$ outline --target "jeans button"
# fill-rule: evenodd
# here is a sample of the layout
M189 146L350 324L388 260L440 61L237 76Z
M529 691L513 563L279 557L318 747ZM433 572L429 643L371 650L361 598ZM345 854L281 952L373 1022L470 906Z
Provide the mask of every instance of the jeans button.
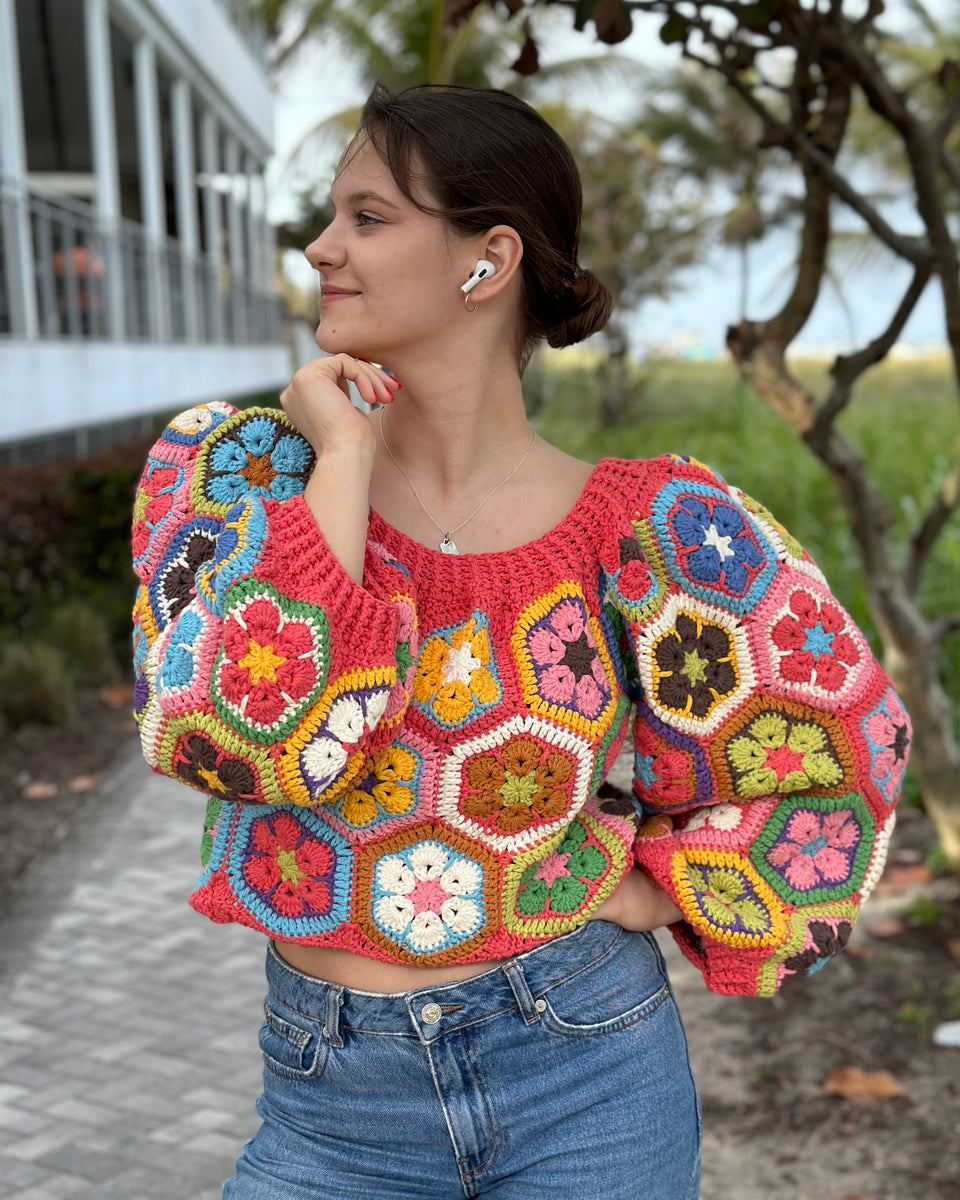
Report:
M421 1010L420 1016L423 1022L427 1024L435 1024L440 1021L442 1014L441 1007L435 1003L427 1003Z
M543 999L537 999L535 1002L535 1008L537 1012L542 1013L546 1010L547 1006L547 1002Z

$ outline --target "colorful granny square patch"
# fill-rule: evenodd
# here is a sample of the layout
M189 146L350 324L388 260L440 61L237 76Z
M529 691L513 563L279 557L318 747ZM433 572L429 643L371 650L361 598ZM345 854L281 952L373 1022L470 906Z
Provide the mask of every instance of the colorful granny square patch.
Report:
M796 538L761 504L753 498L734 486L727 485L729 492L753 517L776 550L779 560L825 585L824 576Z
M657 718L641 700L637 706L634 728L634 791L647 810L668 811L690 807L697 803L708 803L715 793L715 783L705 752L696 739L679 732Z
M806 796L789 806L780 806L772 813L751 847L750 858L759 873L783 899L798 906L848 898L859 889L870 861L874 838L873 818L862 798L855 792L840 797Z
M910 722L906 712L892 688L888 688L879 702L863 719L862 727L870 757L870 777L888 804L894 803L900 792L910 736Z
M874 661L865 640L842 607L822 588L811 580L793 581L774 589L751 624L751 642L757 661L773 692L833 711L852 704L859 696L874 670Z
M497 925L496 883L497 861L481 847L439 826L420 825L368 844L357 856L357 917L365 935L400 960L426 965L455 960L479 947Z
M198 452L191 490L191 499L196 511L223 516L231 506L244 497L284 501L303 492L315 462L315 453L282 412L270 413L259 410L254 413L240 412L221 423L205 441Z
M168 623L176 618L191 601L194 596L197 570L215 555L221 526L217 519L209 517L196 517L182 524L163 555L150 580L149 587L150 604L159 629L163 629Z
M673 854L671 871L680 906L689 922L699 931L726 945L744 948L779 945L786 935L787 927L784 907L773 891L757 873L749 861L737 852L685 847Z
M504 923L507 929L520 936L554 936L574 929L611 894L622 877L627 865L626 850L621 837L590 814L581 812L569 826L546 843L515 856L504 873Z
M714 732L722 723L755 689L756 680L745 629L734 615L686 596L671 595L657 618L637 633L635 640L636 657L647 704L663 722L686 733L701 736Z
M501 699L502 693L492 652L486 617L477 610L466 622L436 630L423 638L413 675L412 702L414 706L445 729L460 728L492 709Z
M200 566L196 576L196 589L212 612L221 615L227 590L241 578L252 574L257 562L266 537L267 521L263 505L247 498L229 508L221 522L215 552L211 559Z
M604 561L605 597L628 619L635 622L645 621L658 612L669 589L669 578L649 522L644 519L631 522L630 532L624 531L616 542L616 553L608 556L610 561Z
M790 913L788 917L789 934L786 940L760 968L757 995L763 997L772 996L781 984L793 977L799 979L816 973L834 956L842 950L848 941L857 917L857 905L850 901L838 903L811 906L803 911Z
M162 541L165 528L175 528L184 515L175 503L184 480L184 471L182 467L152 455L147 460L134 505L132 540L134 568L144 577L143 569Z
M220 723L212 714L190 713L169 720L162 726L158 752L159 766L165 773L179 778L190 786L222 800L253 805L282 803L285 799L278 785L274 760L266 748L254 746Z
M326 806L325 818L357 845L376 839L423 819L432 812L440 754L426 739L410 730L404 730L393 742L366 759L350 786Z
M759 831L767 817L775 810L777 801L773 798L766 800L757 799L746 803L728 802L704 805L694 810L686 816L678 818L677 840L682 844L713 846L726 849L745 851Z
M190 448L199 444L209 432L228 419L235 411L231 405L222 401L215 401L210 403L196 406L179 414L168 425L162 434L161 441L173 446Z
M223 617L222 643L213 668L211 692L214 705L224 722L257 741L272 744L289 735L319 694L326 681L330 650L326 613L316 606L284 597L267 583L251 580L232 589Z
M540 842L567 823L586 801L592 764L591 746L572 732L528 715L518 716L480 736L453 748L443 762L437 815L448 824L497 851L515 851Z
M525 703L531 711L567 725L590 738L600 737L610 724L617 707L616 677L600 624L588 614L582 591L577 583L563 582L528 606L521 614L515 627L512 643Z
M266 809L257 806L225 809L229 820L218 820L206 875L199 881L198 890L216 873L224 873L234 898L255 920L282 938L305 938L331 930L348 918L352 854L346 840L329 828L323 820L306 810Z
M756 607L778 570L777 556L762 530L728 494L718 488L694 480L676 479L664 486L651 505L653 527L659 542L667 570L686 592L740 615Z
M396 677L395 670L384 668L347 672L327 687L286 742L278 770L288 796L299 804L322 804L338 796L352 781L363 767L364 755L361 746L383 718Z
M760 696L751 701L724 726L710 744L709 754L718 784L718 796L731 799L746 799L773 794L789 794L813 789L830 794L839 794L852 786L855 766L848 741L836 717L787 700Z

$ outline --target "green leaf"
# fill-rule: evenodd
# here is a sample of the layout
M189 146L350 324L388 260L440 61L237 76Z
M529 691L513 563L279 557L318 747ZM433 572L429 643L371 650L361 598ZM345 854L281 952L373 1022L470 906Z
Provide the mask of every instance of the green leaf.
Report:
M672 14L659 31L660 40L665 44L669 45L683 40L686 34L688 26L686 19L678 14Z

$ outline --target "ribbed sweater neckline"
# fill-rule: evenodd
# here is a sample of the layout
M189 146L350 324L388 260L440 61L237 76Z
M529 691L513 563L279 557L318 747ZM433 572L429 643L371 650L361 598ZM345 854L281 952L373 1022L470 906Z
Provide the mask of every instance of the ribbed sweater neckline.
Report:
M624 460L605 458L595 465L572 508L552 527L539 537L505 550L449 555L416 541L391 525L374 509L370 509L369 535L408 568L427 577L439 574L449 577L465 570L471 574L479 564L494 569L515 559L541 555L552 547L562 546L568 552L571 546L591 542L616 509L611 503L615 496L623 496L623 476L634 473L640 464Z

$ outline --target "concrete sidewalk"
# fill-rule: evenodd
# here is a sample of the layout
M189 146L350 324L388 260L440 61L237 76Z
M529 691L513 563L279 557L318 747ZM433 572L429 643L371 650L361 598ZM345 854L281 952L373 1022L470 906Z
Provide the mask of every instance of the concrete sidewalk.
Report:
M263 937L237 926L218 927L193 912L184 901L196 877L204 799L183 786L150 773L134 740L119 755L105 782L72 817L58 842L37 859L0 905L0 1197L22 1200L217 1200L243 1143L259 1125L253 1106L261 1083L257 1041L263 990Z

